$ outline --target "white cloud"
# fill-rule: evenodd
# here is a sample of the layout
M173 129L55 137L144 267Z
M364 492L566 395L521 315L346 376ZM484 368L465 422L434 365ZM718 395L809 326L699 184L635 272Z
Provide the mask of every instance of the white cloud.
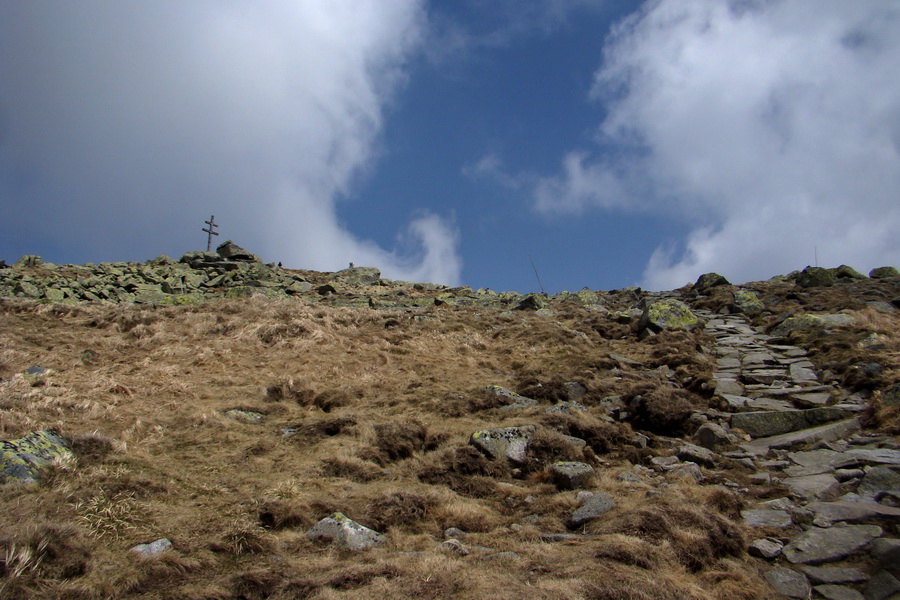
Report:
M223 234L268 259L298 267L332 270L350 263L378 265L387 275L457 283L460 268L454 226L436 216L412 220L408 230L422 242L412 254L387 250L344 229L336 215L336 203L352 193L360 175L371 169L384 111L404 79L405 61L419 49L426 24L421 0L337 0L326 2L270 1L251 3L206 0L127 3L86 0L72 4L36 0L0 4L0 189L4 213L14 213L7 225L39 236L43 228L69 253L116 258L148 258L163 250L175 253L198 246L200 221L215 213Z
M575 151L564 158L562 174L542 181L535 189L536 207L545 212L575 213L589 209L646 211L687 220L695 226L681 250L658 248L644 273L643 285L655 289L678 287L707 271L716 270L737 281L764 278L812 264L817 247L821 264L849 263L861 269L900 262L900 126L900 80L895 73L900 55L900 10L891 3L802 0L787 2L696 0L663 0L648 3L641 13L624 22L608 40L603 67L597 73L593 96L608 109L597 136L606 153Z

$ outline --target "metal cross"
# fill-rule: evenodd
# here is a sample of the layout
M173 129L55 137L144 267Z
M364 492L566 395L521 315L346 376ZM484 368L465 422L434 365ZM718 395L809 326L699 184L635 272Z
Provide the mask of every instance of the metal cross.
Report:
M204 228L201 230L208 233L208 241L207 252L211 252L211 244L212 236L216 236L220 235L214 230L219 226L214 223L214 215L212 215L209 221L205 221L206 224L209 225L209 228Z

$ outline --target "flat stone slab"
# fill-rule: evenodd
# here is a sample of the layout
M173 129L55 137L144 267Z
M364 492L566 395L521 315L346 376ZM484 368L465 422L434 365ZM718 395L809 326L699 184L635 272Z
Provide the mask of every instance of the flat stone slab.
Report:
M767 384L771 384L777 381L783 381L788 378L788 374L786 370L782 369L757 369L742 372L742 380L747 383Z
M800 365L800 363L792 363L789 367L789 374L791 379L795 382L818 382L818 376L814 371L809 368Z
M789 598L809 599L811 592L811 587L805 575L791 569L779 567L771 570L765 573L764 577L769 584L780 594Z
M789 477L783 480L783 484L789 489L793 496L809 500L830 500L836 498L840 492L840 483L832 474L820 474L800 477Z
M814 525L827 527L837 522L859 522L881 517L888 517L900 519L900 508L893 507L875 502L866 502L837 501L833 502L812 502L806 507L815 513Z
M761 411L737 413L731 416L731 426L742 430L753 437L767 437L804 429L849 416L848 412L834 407L825 407L803 410Z
M715 394L721 397L725 395L741 396L744 392L744 387L735 380L723 379L716 379Z
M803 408L820 407L827 406L831 399L831 394L826 392L814 392L812 393L806 393L792 394L791 397L795 405Z
M589 498L571 515L566 524L569 529L576 529L597 518L615 507L615 501L608 495L602 492L598 492Z
M832 584L826 584L822 585L818 585L813 588L817 594L826 600L866 600L864 596L858 591L850 587Z
M782 553L788 561L794 564L814 565L842 560L857 551L863 548L882 534L882 528L872 525L849 525L845 527L834 527L826 529L814 527L796 537L788 544L784 548Z
M845 437L851 433L860 429L860 423L858 419L852 418L815 427L774 436L757 439L741 445L741 449L758 456L764 456L772 449L790 448L799 445L819 441L833 441Z
M799 569L806 574L810 581L814 584L860 583L868 580L868 576L857 568L835 567L824 567L804 566Z
M795 452L788 454L788 458L798 465L785 470L787 475L792 476L811 475L833 471L837 469L867 465L900 465L900 450L881 448L857 448L841 452L825 449L814 450L802 452Z
M793 526L793 521L789 512L783 510L767 509L749 509L741 511L741 515L744 520L744 524L751 527L772 527L784 529Z
M752 398L746 403L746 407L754 410L755 411L782 411L780 412L796 410L791 402L785 400L774 398L759 397L757 398Z

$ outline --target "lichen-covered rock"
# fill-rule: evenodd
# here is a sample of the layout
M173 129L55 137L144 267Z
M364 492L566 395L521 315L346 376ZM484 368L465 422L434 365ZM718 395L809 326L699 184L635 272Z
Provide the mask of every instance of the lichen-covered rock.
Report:
M648 329L657 333L665 329L683 329L690 330L700 326L700 321L687 305L680 301L673 299L665 299L659 301L648 303L644 310L639 323L639 329Z
M257 412L240 409L232 409L225 412L225 415L237 420L249 423L259 423L264 419L264 415Z
M835 275L833 270L827 269L820 267L814 267L808 266L796 275L796 284L801 287L805 288L814 287L825 287L834 285L835 281Z
M805 331L835 327L852 325L854 321L852 315L842 314L805 314L800 316L787 318L770 331L771 335L778 337L786 335L791 331Z
M552 479L557 488L561 490L571 490L585 487L590 481L594 473L594 468L585 463L568 461L559 461L550 466L550 471Z
M512 427L480 430L473 433L469 442L494 459L504 458L515 464L524 464L527 459L527 447L535 430L535 426L522 426L520 427Z
M41 257L37 255L22 255L16 262L13 266L14 268L33 267L43 264L42 263Z
M343 549L359 551L368 549L384 542L386 538L381 534L350 519L342 513L338 512L321 520L314 526L306 532L307 538L313 541L325 541Z
M43 470L52 460L69 458L73 456L68 444L57 431L50 429L44 429L30 434L19 439L0 442L0 483L11 481L16 481L24 483L31 483L39 481Z
M866 279L866 276L847 265L841 265L833 270L835 277L839 279L853 279L857 280Z
M737 290L733 292L734 300L734 305L736 312L751 315L757 314L766 308L755 292L748 290Z
M700 276L696 282L692 287L692 289L698 292L702 292L712 287L726 285L730 285L730 282L723 276L717 273L711 272Z
M377 283L381 278L381 274L380 270L374 267L356 267L355 266L342 270L335 274L335 279L347 284L355 286L360 285L371 285Z
M536 311L546 308L546 302L544 298L537 294L528 294L516 305L515 310L532 310Z
M873 269L869 272L869 277L875 279L885 279L889 278L900 277L900 273L896 267L890 266L886 266Z

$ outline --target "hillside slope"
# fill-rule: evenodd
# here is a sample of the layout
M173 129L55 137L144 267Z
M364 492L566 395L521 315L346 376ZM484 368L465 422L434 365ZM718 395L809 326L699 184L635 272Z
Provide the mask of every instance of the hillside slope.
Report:
M550 298L380 280L376 270L354 268L335 274L283 270L260 264L251 256L241 268L226 260L115 266L47 266L33 260L0 272L0 317L0 432L6 460L39 446L52 461L27 467L37 481L23 484L9 473L0 489L0 598L205 598L238 599L423 598L630 599L779 598L798 589L826 599L835 589L886 598L897 572L900 399L899 278L844 278L808 283L802 274L739 286L709 280L673 292L652 294L636 289L579 292ZM370 534L371 549L354 550L316 534L345 524L352 519L351 534ZM815 565L857 570L829 583ZM855 535L852 542L819 540L828 531ZM687 320L671 319L678 301L693 309ZM162 539L159 553L134 547ZM46 289L69 289L54 301ZM241 273L201 287L223 273ZM814 545L823 556L805 560Z

